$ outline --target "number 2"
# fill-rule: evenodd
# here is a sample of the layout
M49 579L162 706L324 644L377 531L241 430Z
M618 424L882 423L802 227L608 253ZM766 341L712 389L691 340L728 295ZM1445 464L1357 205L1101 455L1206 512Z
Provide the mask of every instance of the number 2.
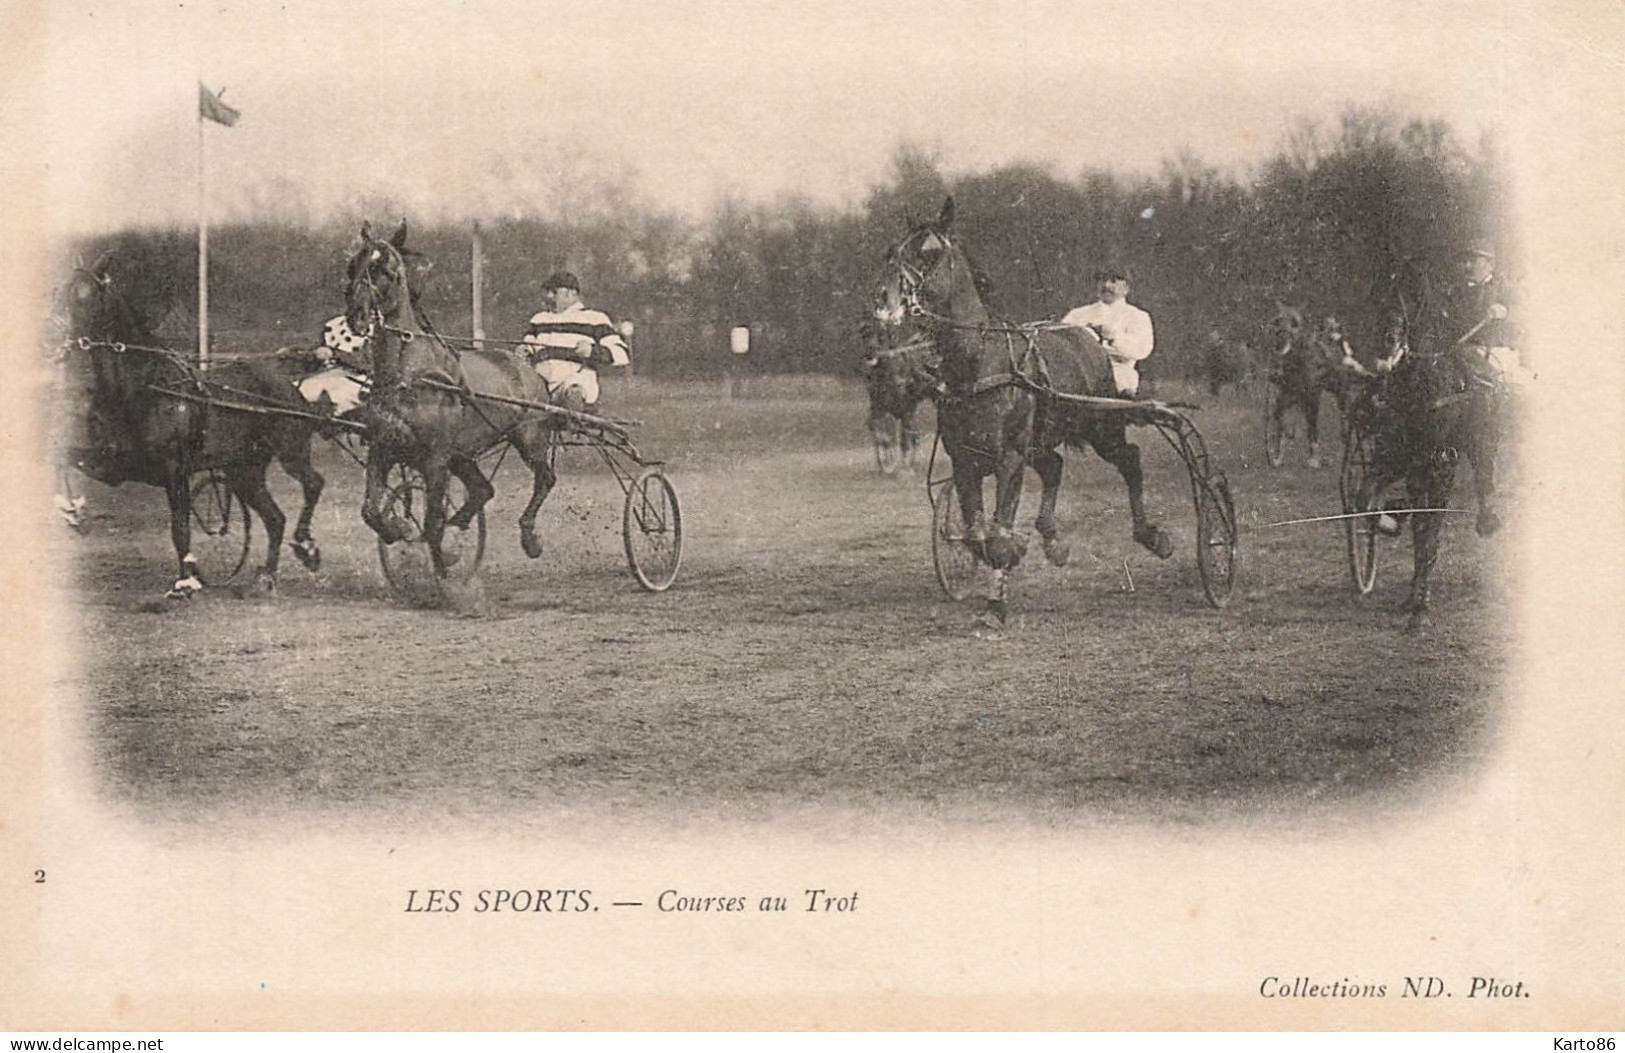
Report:
M46 872L42 869L36 869L34 872L34 883L45 883L46 879Z

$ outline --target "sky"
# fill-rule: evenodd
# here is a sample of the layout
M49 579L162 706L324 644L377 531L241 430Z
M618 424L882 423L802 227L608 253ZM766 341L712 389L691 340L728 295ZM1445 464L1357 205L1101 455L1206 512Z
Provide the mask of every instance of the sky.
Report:
M25 95L40 106L39 146L46 163L45 225L73 234L143 224L195 225L198 216L196 84L200 77L244 114L236 128L204 127L211 215L243 219L263 208L318 219L360 211L387 198L426 220L532 212L567 216L605 182L625 187L640 202L700 217L724 194L755 202L796 195L827 206L859 203L904 140L934 151L950 175L1022 160L1071 178L1089 166L1148 173L1182 150L1240 175L1276 149L1296 121L1330 122L1345 105L1383 106L1400 115L1450 119L1467 140L1514 117L1522 102L1514 85L1529 23L1511 3L1261 3L1245 5L911 0L794 3L452 0L137 3L132 0L16 0L40 14L21 46L34 65L11 82L12 102Z

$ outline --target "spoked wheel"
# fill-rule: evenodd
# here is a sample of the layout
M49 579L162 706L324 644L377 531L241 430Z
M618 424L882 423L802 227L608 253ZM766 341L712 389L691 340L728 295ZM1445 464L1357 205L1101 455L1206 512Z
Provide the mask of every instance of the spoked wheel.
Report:
M1232 500L1227 481L1221 473L1210 479L1192 479L1197 521L1197 561L1204 592L1210 604L1217 609L1227 607L1232 594L1237 562L1237 531Z
M224 475L218 472L210 472L197 478L191 487L190 500L193 539L191 545L192 554L197 558L198 574L205 585L218 586L231 582L246 564L251 544L251 519L247 508L231 490Z
M965 540L966 530L955 485L950 482L937 488L932 502L933 518L932 551L937 580L945 594L952 600L959 601L966 599L974 589L977 573L977 560Z
M1282 389L1277 383L1267 382L1266 387L1265 428L1265 443L1267 460L1271 467L1278 467L1283 463L1285 450L1284 415L1281 409Z
M397 591L407 588L411 582L436 577L433 559L423 535L427 504L425 481L420 473L403 465L396 465L388 472L383 513L385 517L398 516L409 524L409 536L392 544L378 539L378 550L382 569L391 587ZM483 507L469 527L461 529L448 525L444 528L441 541L443 579L462 582L472 578L483 559L487 534L486 516ZM462 504L466 497L466 490L457 476L450 476L444 496L445 514L448 519Z
M1356 417L1345 431L1340 484L1342 508L1345 515L1373 511L1362 506L1360 494L1367 481L1372 462L1372 439ZM1358 515L1344 521L1349 569L1352 583L1360 595L1369 594L1374 587L1376 576L1377 517L1372 515Z
M674 488L661 469L650 467L643 470L627 488L623 514L623 542L629 568L641 586L650 592L664 592L674 583L680 568L682 555L682 529L680 508Z

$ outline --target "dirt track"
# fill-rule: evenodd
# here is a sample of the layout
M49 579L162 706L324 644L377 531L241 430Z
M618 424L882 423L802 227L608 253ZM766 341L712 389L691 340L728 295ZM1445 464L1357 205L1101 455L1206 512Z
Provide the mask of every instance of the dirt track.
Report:
M930 567L929 513L920 477L881 478L866 447L861 396L732 400L649 389L620 393L614 409L647 421L639 441L665 457L684 506L684 571L669 594L644 594L627 572L620 548L620 491L585 451L570 453L541 519L548 551L536 562L523 558L514 524L527 480L513 464L500 471L483 574L436 611L392 599L359 514L360 469L329 447L318 460L330 482L316 525L326 564L313 576L287 556L275 598L216 591L158 614L146 611L173 574L159 492L148 487L87 488L94 517L86 537L63 537L62 562L74 568L70 608L85 632L85 728L109 799L158 816L359 807L423 809L456 817L535 809L753 818L824 804L969 818L1016 814L1044 823L1117 817L1148 822L1312 821L1335 810L1424 802L1434 781L1470 774L1494 741L1505 673L1517 650L1509 609L1511 539L1477 540L1466 515L1452 518L1436 578L1437 624L1420 640L1400 634L1409 541L1387 544L1377 594L1361 601L1347 588L1341 532L1334 524L1268 529L1270 521L1336 511L1335 437L1326 469L1262 466L1260 418L1251 401L1226 401L1195 416L1234 488L1243 533L1241 578L1230 610L1207 607L1194 569L1194 528L1182 466L1153 432L1141 430L1151 508L1180 541L1173 559L1161 562L1131 543L1121 483L1093 454L1071 454L1060 511L1077 556L1065 571L1044 565L1036 545L1015 580L1010 628L991 635L937 591ZM296 491L278 472L275 492L291 516ZM1126 556L1137 589L1123 591ZM1030 528L1036 485L1020 522Z

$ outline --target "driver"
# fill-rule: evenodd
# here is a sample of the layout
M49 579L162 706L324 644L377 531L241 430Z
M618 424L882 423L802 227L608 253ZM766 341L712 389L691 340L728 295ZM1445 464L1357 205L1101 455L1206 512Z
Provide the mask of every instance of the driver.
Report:
M596 405L600 393L597 370L605 366L627 367L630 356L625 341L605 313L584 307L578 279L571 272L560 271L548 276L542 288L551 308L532 315L523 346L555 402L567 408L579 410Z
M1154 351L1154 329L1150 314L1127 301L1130 285L1126 269L1119 267L1105 267L1097 272L1097 300L1069 312L1061 319L1064 325L1090 328L1097 334L1107 353L1118 393L1123 398L1136 398L1140 379L1137 365Z
M314 404L334 415L342 415L356 409L364 399L372 366L367 333L356 333L349 325L345 316L341 314L325 323L322 333L322 343L314 349L313 355L323 368L299 381L297 388L302 397Z

